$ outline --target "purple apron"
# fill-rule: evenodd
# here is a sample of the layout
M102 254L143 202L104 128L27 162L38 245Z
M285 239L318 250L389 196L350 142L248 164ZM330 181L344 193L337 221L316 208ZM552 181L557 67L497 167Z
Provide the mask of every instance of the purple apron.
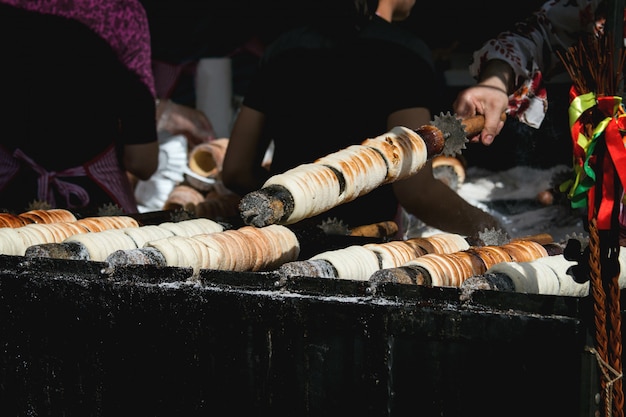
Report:
M12 154L0 146L0 190L4 189L13 179L21 167L31 169L38 174L38 200L47 202L53 207L57 207L54 190L64 198L66 208L80 208L89 204L89 196L85 189L75 184L63 180L62 177L72 177L87 176L100 186L119 207L126 213L137 213L137 207L129 180L124 171L119 164L115 153L115 149L112 145L102 153L82 165L56 172L47 170L38 164L21 150L17 148ZM80 204L76 205L71 203L71 197L76 198Z

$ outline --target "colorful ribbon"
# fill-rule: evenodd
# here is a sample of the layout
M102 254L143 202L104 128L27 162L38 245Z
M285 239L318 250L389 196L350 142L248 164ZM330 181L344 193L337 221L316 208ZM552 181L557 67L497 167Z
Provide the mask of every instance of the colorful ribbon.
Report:
M614 180L616 172L622 185L626 184L626 149L622 132L626 131L626 117L621 96L606 96L596 97L595 93L578 94L573 86L570 93L569 121L573 144L573 157L574 179L565 182L559 187L562 192L567 191L573 208L579 208L587 206L589 219L596 213L594 208L597 204L597 224L599 230L609 230L611 226L611 213L616 200L623 196L615 196ZM605 118L592 127L592 134L589 138L584 122L591 122L580 118L588 111L596 111ZM599 167L595 152L596 145L603 137L608 150ZM601 201L596 204L595 197L597 175L602 175Z

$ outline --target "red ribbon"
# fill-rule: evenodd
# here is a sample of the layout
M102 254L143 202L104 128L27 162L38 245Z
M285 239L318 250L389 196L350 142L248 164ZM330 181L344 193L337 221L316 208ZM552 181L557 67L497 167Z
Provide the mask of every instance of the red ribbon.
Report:
M621 130L623 131L626 124L625 116L616 114L616 99L613 97L599 97L597 109L604 115L611 118L601 136L604 137L607 151L601 161L602 188L600 191L600 200L597 205L597 224L598 230L610 230L612 221L613 211L615 204L620 204L622 195L615 195L615 177L617 176L623 187L626 182L626 150L623 140ZM596 201L596 185L589 190L588 218L591 219L595 211Z

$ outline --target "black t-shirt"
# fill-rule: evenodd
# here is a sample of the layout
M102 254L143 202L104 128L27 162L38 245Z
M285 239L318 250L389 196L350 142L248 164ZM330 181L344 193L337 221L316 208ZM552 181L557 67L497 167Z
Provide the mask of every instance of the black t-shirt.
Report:
M387 118L393 112L404 108L425 107L434 110L439 86L426 46L418 39L381 19L375 19L355 35L343 37L340 41L327 37L310 27L295 30L278 39L270 48L244 99L244 104L266 115L266 137L274 140L275 147L271 169L272 174L280 173L300 164L312 162L320 157L387 132ZM386 185L324 214L325 217L336 217L351 226L393 219L398 204L390 185Z

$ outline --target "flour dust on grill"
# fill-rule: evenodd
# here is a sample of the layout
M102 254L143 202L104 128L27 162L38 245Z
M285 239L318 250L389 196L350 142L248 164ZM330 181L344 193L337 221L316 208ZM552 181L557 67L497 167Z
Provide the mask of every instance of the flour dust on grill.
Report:
M441 152L444 144L443 134L436 127L428 125L415 130L397 127L383 135L365 140L360 145L353 145L318 159L311 163L303 164L269 178L261 188L242 197L239 206L241 216L245 224L260 227L275 224L289 225L319 214L339 205L353 200L384 184L407 178L420 170L428 159Z

